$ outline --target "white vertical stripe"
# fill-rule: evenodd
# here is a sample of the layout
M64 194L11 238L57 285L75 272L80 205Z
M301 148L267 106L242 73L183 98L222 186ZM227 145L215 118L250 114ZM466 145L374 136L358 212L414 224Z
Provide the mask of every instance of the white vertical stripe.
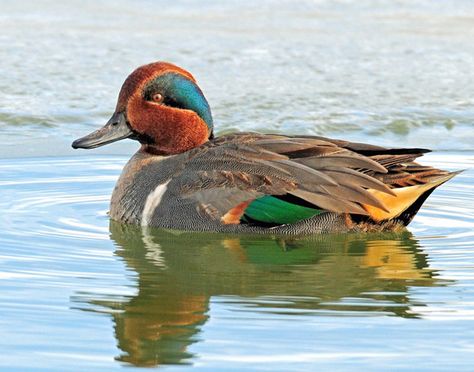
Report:
M150 222L154 212L160 203L163 196L167 189L167 186L171 179L156 187L155 190L150 193L147 198L145 204L142 215L141 224L143 226L148 226Z

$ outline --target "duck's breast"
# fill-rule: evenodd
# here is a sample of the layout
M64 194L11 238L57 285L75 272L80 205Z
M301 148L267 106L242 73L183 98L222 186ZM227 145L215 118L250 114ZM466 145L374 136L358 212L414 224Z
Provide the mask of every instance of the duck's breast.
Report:
M132 224L148 224L147 221L153 214L155 209L159 206L167 190L167 186L173 175L173 170L169 165L166 157L146 154L138 151L129 161L124 168L116 184L112 195L110 207L110 217L115 220Z

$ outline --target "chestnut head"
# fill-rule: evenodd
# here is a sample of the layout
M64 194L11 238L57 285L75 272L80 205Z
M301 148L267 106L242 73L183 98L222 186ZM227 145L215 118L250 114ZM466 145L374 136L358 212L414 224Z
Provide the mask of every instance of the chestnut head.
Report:
M184 152L201 145L213 136L213 122L210 108L207 101L192 75L188 72L172 64L164 62L155 62L138 68L127 77L120 91L115 111L108 123L102 128L73 142L73 148L94 148L126 138L138 140L142 144L145 151L160 154L174 154Z

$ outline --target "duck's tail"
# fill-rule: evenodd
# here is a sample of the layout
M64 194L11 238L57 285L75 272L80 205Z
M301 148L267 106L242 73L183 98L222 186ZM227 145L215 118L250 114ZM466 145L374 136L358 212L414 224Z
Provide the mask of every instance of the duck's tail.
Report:
M364 204L363 207L368 213L370 218L374 221L378 223L391 220L395 220L401 223L405 226L409 224L429 195L439 186L463 171L457 171L433 177L427 182L423 184L392 189L395 194L394 196L377 190L369 190L371 194L384 204L388 212L373 206Z

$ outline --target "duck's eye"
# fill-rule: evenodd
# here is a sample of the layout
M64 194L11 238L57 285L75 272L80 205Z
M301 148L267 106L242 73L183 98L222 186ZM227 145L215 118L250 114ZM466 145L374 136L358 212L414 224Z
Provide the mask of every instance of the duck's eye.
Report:
M159 93L154 93L156 94L153 94L152 98L153 102L158 103L162 103L164 99L164 96L163 95Z

